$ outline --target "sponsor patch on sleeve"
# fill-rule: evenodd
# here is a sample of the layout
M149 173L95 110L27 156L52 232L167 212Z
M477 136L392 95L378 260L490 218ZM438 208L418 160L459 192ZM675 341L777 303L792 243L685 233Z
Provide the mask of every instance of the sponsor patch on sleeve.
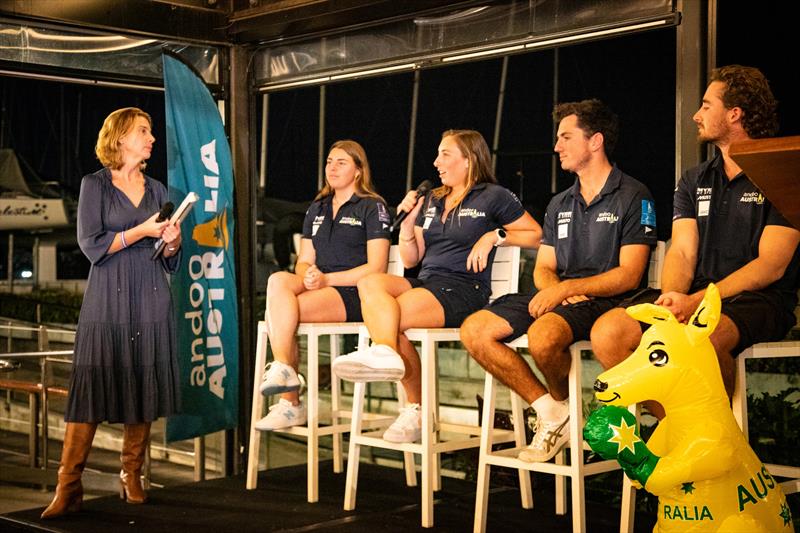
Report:
M390 221L390 216L388 211L385 205L379 202L378 204L377 202L378 218L379 221L388 224Z
M654 204L652 200L643 199L641 205L641 225L655 227L656 225L656 214Z

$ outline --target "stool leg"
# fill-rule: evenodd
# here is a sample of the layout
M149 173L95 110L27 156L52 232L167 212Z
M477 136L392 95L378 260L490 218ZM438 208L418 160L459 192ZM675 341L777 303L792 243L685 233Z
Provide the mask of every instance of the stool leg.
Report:
M340 420L338 415L340 408L340 380L331 370L330 374L331 378L331 424L335 427L339 424ZM338 430L332 433L333 459L333 467L334 473L343 473L342 434ZM334 334L330 336L330 359L332 363L339 354L339 335Z
M583 426L583 410L582 405L581 366L580 350L576 348L571 348L572 362L569 375L570 418L569 422L570 428L570 455L572 474L572 510L573 532L586 532L585 509L585 477L582 430Z
M516 393L510 391L512 415L514 425L515 447L523 447L527 444L525 428L526 424L522 400ZM532 486L531 483L530 471L526 469L518 469L521 502L523 509L529 509L533 508ZM491 421L493 422L494 416L493 412ZM492 402L494 405L494 398Z
M256 488L258 471L260 440L261 435L259 431L255 429L255 423L262 417L264 399L259 390L261 379L266 363L266 359L268 348L268 342L267 327L265 322L258 322L256 356L253 384L253 397L251 409L251 422L249 438L248 458L246 480L246 488L251 490Z
M403 452L404 462L404 468L407 486L412 487L417 486L417 480L415 464L415 460L413 452L405 451ZM400 383L396 383L398 402L398 406L401 408L407 406L407 398L404 389Z
M481 418L481 438L479 452L479 462L478 466L475 509L473 531L475 533L483 533L486 529L491 466L487 460L492 450L492 435L494 428L495 396L495 381L492 375L487 372L485 377L484 400ZM519 476L522 482L522 469Z
M315 331L307 335L307 360L308 388L306 392L307 428L307 501L313 503L318 501L319 447L319 407L318 403L319 375L318 359L319 355L319 336Z
M355 382L354 387L352 414L347 469L344 505L344 510L351 510L355 509L360 451L360 445L357 441L361 434L362 418L364 406L365 392L365 382Z
M623 473L622 495L620 525L620 533L633 533L635 511L636 489L632 484L630 479ZM638 404L628 407L636 418L638 427L639 423L640 408Z
M422 522L422 527L433 527L433 493L436 480L434 444L435 438L433 423L435 392L435 364L434 359L435 345L431 340L426 338L422 343L421 358L422 386L422 403L421 407L422 419L422 488L421 492Z

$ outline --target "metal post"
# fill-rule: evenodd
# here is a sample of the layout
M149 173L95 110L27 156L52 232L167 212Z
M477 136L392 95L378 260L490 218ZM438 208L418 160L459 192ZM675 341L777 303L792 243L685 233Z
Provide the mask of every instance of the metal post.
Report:
M9 290L10 293L13 294L13 267L14 245L14 235L12 231L8 235L8 245L7 268L7 274Z
M197 437L194 440L194 481L202 481L206 479L205 464L205 436Z
M406 190L412 189L413 183L413 166L415 147L416 128L418 111L418 103L420 76L420 70L414 71L414 79L412 93L412 104L410 120L409 140L408 149L407 169L406 182Z
M48 402L48 366L47 357L42 357L40 361L42 393L41 394L41 407L42 455L42 469L47 469L49 456L49 445ZM50 351L48 331L46 326L39 326L38 339L38 343L39 351Z
M264 93L262 97L261 137L259 171L259 189L264 190L266 186L267 155L267 147L268 149L267 138L268 112L269 106L269 93Z
M325 182L324 171L326 155L325 152L325 130L326 124L325 120L326 100L326 86L321 84L319 94L319 106L318 129L318 190L322 188Z
M691 119L691 113L698 108L704 88L705 68L708 63L706 45L704 37L705 29L703 22L704 16L704 3L695 1L679 0L677 7L682 17L682 22L677 28L676 49L676 89L675 112L676 117L675 134L676 152L675 156L676 184L683 171L701 163L701 146L696 140L696 127Z
M559 48L554 49L553 63L554 67L553 74L553 105L559 102ZM551 193L554 194L557 192L558 158L554 152L551 158ZM557 124L553 123L552 128L552 139L555 139L557 135Z
M497 157L497 152L499 145L499 141L502 119L502 115L504 104L504 99L508 68L509 56L504 56L503 58L500 82L499 87L494 134L492 148L492 169L493 175L496 171Z

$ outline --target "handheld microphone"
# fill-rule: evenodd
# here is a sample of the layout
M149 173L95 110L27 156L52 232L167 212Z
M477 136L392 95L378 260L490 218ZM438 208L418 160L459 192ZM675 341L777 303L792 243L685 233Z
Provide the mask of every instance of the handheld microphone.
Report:
M172 213L174 209L174 204L171 202L166 202L162 207L155 221L156 222L162 222L168 219Z
M434 185L431 180L425 180L419 184L415 191L418 198L427 194ZM396 216L391 228L390 227L390 231L394 231L395 228L399 227L400 223L408 216L408 212L404 211L400 211Z
M174 210L174 204L171 202L166 202L162 207L155 221L158 222L162 222L168 219ZM154 260L162 253L165 246L163 239L159 238L156 242L154 246L155 250L151 258Z

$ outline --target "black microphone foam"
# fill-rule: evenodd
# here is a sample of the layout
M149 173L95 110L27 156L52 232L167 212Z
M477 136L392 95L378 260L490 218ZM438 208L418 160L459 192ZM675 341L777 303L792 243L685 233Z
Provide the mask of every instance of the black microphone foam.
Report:
M156 219L156 222L162 222L166 220L170 217L174 210L174 204L171 202L166 202L162 207Z
M425 180L419 184L415 191L418 198L425 195L432 189L434 184L431 180ZM408 212L404 211L400 211L396 216L393 224L391 230L392 231L399 226L402 221L408 216Z

